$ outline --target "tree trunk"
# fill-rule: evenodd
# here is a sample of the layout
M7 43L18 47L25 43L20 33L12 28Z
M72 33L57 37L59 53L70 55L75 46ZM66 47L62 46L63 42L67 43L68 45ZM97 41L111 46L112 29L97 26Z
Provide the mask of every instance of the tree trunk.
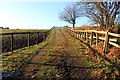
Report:
M103 12L102 15L99 25L100 24L101 29L104 30L105 26L104 28L105 24L104 26L104 21Z
M75 28L75 23L73 23L73 28Z
M73 22L73 28L75 28L75 20L77 19L74 19Z

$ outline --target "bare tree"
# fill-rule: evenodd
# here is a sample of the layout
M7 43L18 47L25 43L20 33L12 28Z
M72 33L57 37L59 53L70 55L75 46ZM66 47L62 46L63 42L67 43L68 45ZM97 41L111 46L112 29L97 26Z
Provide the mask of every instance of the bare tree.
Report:
M73 29L75 26L76 22L76 18L80 17L80 5L79 7L76 3L72 3L72 4L68 6L65 8L64 7L64 11L59 14L59 18L64 21L69 22L67 23L73 24Z
M119 23L120 21L119 16L120 18L120 2L114 2L111 1L107 2L91 2L79 3L80 7L81 6L85 8L83 9L85 13L86 14L81 14L87 16L89 18L95 23L100 25L102 27L100 28L106 29L107 28L108 29L112 27L112 25L113 27L115 23Z

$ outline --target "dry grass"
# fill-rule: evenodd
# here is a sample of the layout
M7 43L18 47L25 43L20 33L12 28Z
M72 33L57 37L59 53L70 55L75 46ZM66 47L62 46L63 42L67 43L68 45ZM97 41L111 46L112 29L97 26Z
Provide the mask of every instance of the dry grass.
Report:
M108 29L106 29L104 30L100 28L100 26L84 26L80 27L73 28L76 30L93 30L104 31L108 30ZM114 33L118 33L119 34L120 33L119 29L120 31L119 27L116 26L114 27L109 28L109 31L110 32Z

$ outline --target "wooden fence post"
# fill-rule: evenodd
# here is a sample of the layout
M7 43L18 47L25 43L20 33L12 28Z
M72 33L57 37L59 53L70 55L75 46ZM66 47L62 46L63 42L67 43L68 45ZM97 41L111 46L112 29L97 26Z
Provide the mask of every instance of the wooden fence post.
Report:
M73 35L74 37L75 33L73 30Z
M96 46L98 46L98 40L99 38L98 33L96 33Z
M78 32L76 32L76 39L78 35Z
M83 40L83 32L81 32L81 40Z
M11 52L13 52L13 33L11 33Z
M74 29L74 38L76 35L76 33Z
M74 29L74 37L76 37L76 33Z
M86 40L88 44L89 39L88 32L86 32Z
M30 31L28 34L28 47L30 47Z
M78 34L76 31L76 39Z
M80 38L82 41L82 32L80 32Z
M76 33L76 39L77 37L77 31Z
M80 40L80 31L79 33L79 37L78 37Z
M104 47L103 50L104 48L104 53L107 53L107 49L109 40L108 31L107 31L105 35Z
M90 46L92 46L93 34L93 32L91 32L90 44Z
M43 31L43 40L45 40L45 33Z
M77 32L77 37L79 40L79 32Z
M82 41L82 31L80 34L80 38Z
M82 40L84 40L84 32L82 32Z
M75 36L77 39L77 32L75 32Z
M37 42L39 45L39 32L37 32L37 40L38 38Z
M69 34L68 28L66 28L66 30Z
M84 40L86 40L86 32L84 32Z
M84 40L84 32L82 32L82 40Z
M73 32L73 37L75 35L74 30L72 30Z
M71 28L70 31L70 36L72 32L71 33Z
M73 35L71 36L74 36L74 31L72 29L72 33Z

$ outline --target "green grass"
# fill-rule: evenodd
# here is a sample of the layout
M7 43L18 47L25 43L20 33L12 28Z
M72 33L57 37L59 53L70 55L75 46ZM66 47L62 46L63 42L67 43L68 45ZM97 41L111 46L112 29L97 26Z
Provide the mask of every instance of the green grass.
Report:
M2 29L0 32L1 33L6 33L19 32L45 32L49 30L45 29Z
M118 67L115 67L118 65L119 67L120 61L119 59L111 60L112 62L116 63L116 65L108 63L104 58L98 56L98 55L95 57L91 57L91 55L88 49L89 47L84 44L79 42L79 40L75 40L70 39L70 41L66 41L67 45L68 44L72 46L67 46L68 51L61 55L65 56L66 57L52 57L51 55L57 54L55 55L60 55L60 54L56 52L57 51L59 52L60 48L60 46L49 46L47 51L43 51L43 53L41 52L40 54L45 54L41 59L36 66L33 67L33 69L37 69L39 71L36 74L32 73L33 75L32 74L31 78L40 79L51 79L55 78L57 79L61 79L65 76L61 73L64 73L64 70L60 69L57 69L57 66L48 66L43 64L48 63L60 64L61 62L59 61L64 61L68 60L69 63L70 56L79 56L81 57L77 59L73 59L74 61L75 64L76 60L79 61L79 59L80 59L80 62L76 64L80 64L86 67L92 67L92 68L88 70L92 75L97 75L96 78L97 79L116 79L120 72L119 71ZM11 72L16 70L20 68L19 67L31 59L31 57L33 57L40 48L47 44L47 41L44 42L39 44L40 45L35 45L29 48L27 47L13 51L15 52L13 53L10 52L3 54L3 71L9 72L9 71ZM58 35L55 34L56 36L52 36L54 35L53 33L49 39L51 39L50 41L50 42L55 41L51 38L56 39L54 38ZM63 41L61 37L60 41L61 39L60 43L64 43L64 39ZM59 44L59 42L56 41L57 44ZM55 52L53 49L57 50ZM71 61L70 64L71 63L73 64ZM83 54L86 53L88 54ZM14 65L13 63L14 61ZM87 75L86 77L88 77ZM70 42L72 43L69 43ZM61 52L62 54L62 51Z
M36 74L31 77L36 77L36 79L51 79L56 78L54 79L62 78L63 75L61 73L57 68L57 66L48 66L50 65L46 66L48 65L42 65L41 67L41 64L49 63L49 62L51 58L49 55L54 54L53 52L49 51L48 51L44 57L44 59L42 59L40 63L38 63L37 69L39 70L37 74Z
M12 53L13 52L8 52L3 54L2 57L2 68L3 72L9 72L16 71L18 69L27 62L36 54L38 50L47 44L47 41L43 42L38 45L31 46L30 48L27 47L16 50Z
M2 54L2 68L0 70L1 71L4 73L11 74L11 73L15 73L15 76L20 74L19 70L25 70L23 69L27 63L28 62L38 53L40 49L44 47L46 44L47 46L48 41L46 40L44 41L43 42L36 45L35 45L28 47L21 48L13 51L13 53L11 52L6 52ZM7 78L9 77L7 76L3 76Z

